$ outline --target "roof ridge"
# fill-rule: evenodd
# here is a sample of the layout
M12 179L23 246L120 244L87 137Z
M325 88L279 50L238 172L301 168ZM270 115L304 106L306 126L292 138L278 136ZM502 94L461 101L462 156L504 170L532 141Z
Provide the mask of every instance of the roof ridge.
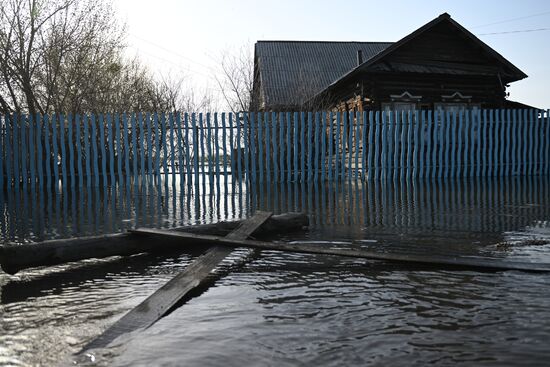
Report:
M379 44L396 43L393 41L324 41L302 40L257 40L256 43L265 43L269 42L274 43L274 42L283 43L357 43L361 44L362 43L375 44Z

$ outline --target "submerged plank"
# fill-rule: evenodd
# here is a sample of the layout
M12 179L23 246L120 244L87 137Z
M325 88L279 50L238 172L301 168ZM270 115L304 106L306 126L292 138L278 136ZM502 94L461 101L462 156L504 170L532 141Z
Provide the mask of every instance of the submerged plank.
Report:
M126 256L146 252L150 253L175 250L182 247L175 241L156 242L144 240L126 233L66 239L51 240L37 243L6 245L0 247L0 265L3 271L9 274L14 274L23 269L41 266L51 266L91 258L103 258L113 256ZM258 228L254 231L253 236L260 237L276 232L283 232L296 230L308 225L308 217L301 213L287 213L270 217ZM228 221L204 225L180 227L172 230L206 234L226 235L241 225L244 221Z
M397 262L444 266L476 270L517 270L529 272L550 272L550 263L534 263L463 257L425 256L408 254L382 253L358 249L337 249L305 244L298 244L276 243L253 240L240 240L217 236L186 233L178 233L155 229L143 228L130 231L133 233L144 236L151 236L161 238L178 238L182 243L189 243L215 245L221 245L233 247L248 247L260 249L293 252L298 253L321 254Z
M148 327L157 321L188 293L202 284L213 269L228 255L232 252L233 248L225 246L213 246L189 265L182 271L116 322L98 337L87 344L79 354L93 348L104 348L121 335ZM229 240L239 241L247 238L272 215L268 212L257 212L253 217L242 222L240 226L225 237Z

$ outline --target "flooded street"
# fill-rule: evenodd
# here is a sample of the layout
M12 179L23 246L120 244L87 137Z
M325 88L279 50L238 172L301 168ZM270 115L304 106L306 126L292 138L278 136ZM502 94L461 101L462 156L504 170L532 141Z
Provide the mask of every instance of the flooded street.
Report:
M214 285L139 335L110 350L93 351L99 365L132 366L173 365L230 366L255 365L404 365L547 365L550 355L547 343L550 333L550 277L543 273L459 271L326 256L262 251L238 250L218 268ZM199 183L190 187L178 182L143 183L106 188L39 192L10 191L0 198L0 232L3 244L124 231L139 226L170 228L183 225L246 218L258 209L276 212L303 211L310 215L310 231L294 234L282 233L273 240L323 242L318 246L357 246L373 251L431 255L483 257L536 262L550 262L550 217L550 179L532 177L503 179L343 182L302 184L284 183L249 188L244 182ZM170 256L137 255L132 257L85 261L50 268L25 270L13 276L1 274L0 365L30 366L59 364L187 265L199 252Z

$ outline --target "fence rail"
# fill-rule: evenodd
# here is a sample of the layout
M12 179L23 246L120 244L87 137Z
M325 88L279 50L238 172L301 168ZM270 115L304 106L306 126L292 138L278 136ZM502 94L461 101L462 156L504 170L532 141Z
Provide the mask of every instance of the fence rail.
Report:
M0 118L0 188L61 185L75 187L107 185L117 181L133 181L139 178L158 180L178 177L179 182L190 184L201 181L228 182L228 175L252 182L295 182L427 177L431 178L548 175L550 171L550 124L548 111L534 110L476 110L448 112L440 111L376 111L357 113L318 112L266 113L130 114L25 116L7 115Z

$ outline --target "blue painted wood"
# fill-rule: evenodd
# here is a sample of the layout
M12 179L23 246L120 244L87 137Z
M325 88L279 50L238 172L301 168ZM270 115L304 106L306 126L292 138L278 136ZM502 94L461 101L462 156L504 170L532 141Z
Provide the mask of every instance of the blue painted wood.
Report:
M44 163L47 162L47 156L43 156L42 135L43 128L44 124L44 116L37 114L36 125L36 135L37 157L37 162L38 180L40 190L44 187ZM0 159L2 156L0 152ZM2 172L2 169L0 169L0 172Z
M137 123L139 128L139 136L138 145L135 147L139 154L140 172L141 178L142 180L146 178L146 160L145 156L146 146L145 147L146 141L145 132L147 128L146 125L147 115L144 120L143 113L138 113L138 119Z
M252 112L250 114L249 130L250 132L250 140L249 138L250 145L249 150L250 148L250 179L252 183L256 183L258 178L257 165L258 154L257 151L257 144L258 140L257 125L256 113Z
M192 157L190 138L192 142L194 135L194 129L191 125L190 127L189 114L185 112L184 117L184 131L183 129L184 134L185 154L185 163L187 175L187 179L188 185L191 185L193 181ZM231 132L232 135L232 129Z
M532 174L537 175L542 175L541 165L540 167L541 162L540 157L541 159L542 153L540 147L541 147L540 140L541 135L542 137L542 132L540 128L540 120L538 111L532 111L533 115L532 116L532 121L534 122L533 149L533 155Z
M373 179L373 173L375 169L374 160L374 137L376 125L375 124L373 111L369 111L368 114L368 156L367 162L364 169L365 174L364 178L369 180ZM365 140L366 142L366 137Z
M347 163L348 151L348 139L349 131L351 127L349 123L349 117L351 113L344 112L342 116L342 122L344 126L344 130L342 134L342 157L341 155L342 160L340 164L341 171L340 169L341 180L344 181L349 173L352 167L347 167Z
M464 173L464 177L469 177L473 176L473 172L472 168L469 163L470 157L474 152L470 150L471 146L471 127L469 123L469 113L467 109L462 115L464 120L463 124L464 144L463 168Z
M412 173L413 178L417 178L419 176L419 172L421 167L419 163L419 150L423 148L423 140L421 143L420 130L424 120L420 120L420 115L418 111L415 111L414 113L413 126L412 124L413 130L413 141L412 143L413 147L412 168L413 166Z
M396 141L396 133L398 129L397 120L398 117L397 112L389 110L387 112L387 149L387 160L385 172L385 177L390 178L394 176L395 159L396 149L395 151Z
M5 175L4 170L4 166L3 162L7 159L4 155L4 148L7 144L6 140L8 136L7 131L7 124L4 123L6 116L0 115L0 200L4 199L3 198L4 176Z
M212 127L211 120L211 114L207 112L206 117L206 137L207 141L206 142L207 154L208 170L209 182L213 181L212 180L213 161L212 160L213 153L212 146L212 136L211 131ZM204 161L203 159L203 163L204 165Z
M264 117L264 121L265 141L264 145L265 153L265 165L266 171L265 175L267 183L271 182L271 160L272 158L271 143L270 114L266 113ZM273 117L273 114L271 114L271 117Z
M320 129L321 141L320 164L320 177L321 181L325 181L327 178L327 122L328 116L326 112L322 112L321 117L321 125Z
M534 139L533 133L534 127L536 123L533 109L528 111L529 117L527 122L529 129L529 143L527 147L528 149L528 163L529 161L527 173L530 176L534 174L534 168L535 164L534 153L536 147L536 143ZM524 130L527 130L527 126L524 126Z
M404 134L404 127L403 120L405 112L393 111L393 137L392 152L393 152L392 177L395 180L399 175L399 168L404 166L404 159L402 160L401 165L399 163L402 151L402 142L405 143Z
M159 123L160 133L160 139L158 143L159 145L159 153L162 146L162 168L164 175L165 179L165 183L167 186L169 179L170 174L167 166L168 164L168 151L167 147L168 145L167 141L168 129L168 123L166 118L166 114L163 112L160 117ZM159 174L159 186L160 184L162 176Z
M434 137L434 132L433 115L434 111L427 111L427 123L426 130L424 134L426 137L426 158L425 177L429 177L431 178L435 177L435 164L436 166L435 157L435 149L436 145L431 143L435 140Z
M375 138L372 144L374 149L374 160L373 164L374 170L374 179L376 183L381 177L381 161L382 149L384 142L380 140L381 132L382 128L380 120L380 111L376 111L374 116L375 122L374 120L375 128Z
M77 154L77 171L79 182L79 187L84 187L84 178L83 159L81 141L82 136L81 133L81 119L80 115L75 115L75 122L76 130L75 134Z
M13 146L12 144L13 152L14 182L14 184L17 189L19 188L21 179L20 180L19 159L20 151L21 147L19 135L20 135L19 129L19 125L18 121L21 117L16 114L12 115L13 133Z
M65 189L69 184L67 176L68 175L67 166L66 142L65 139L66 119L64 115L58 115L59 130L60 134L59 136L60 140L61 154L61 171L63 180L62 184Z
M353 154L353 126L354 122L355 112L352 112L348 113L348 138L347 147L348 157L347 155L348 161L348 168L347 172L348 180L351 180L353 173L353 160L352 162Z
M85 156L86 182L86 186L91 187L92 174L91 171L91 154L90 147L89 126L90 120L88 115L84 115L83 118L84 144L85 142L84 151Z
M457 142L458 146L457 153L457 172L456 177L466 177L464 169L463 155L464 153L464 141L463 143L464 130L463 119L464 111L460 110L458 113L458 117L457 121L458 125L457 127L458 133L458 138Z
M141 172L142 177L145 178L147 174L151 174L151 170L152 164L150 163L152 154L145 155L145 151L146 152L151 150L151 145L149 144L151 133L150 116L147 112L144 119L142 114L139 115L140 133L140 148Z
M363 113L356 112L355 128L356 126L355 133L355 144L351 145L355 148L355 178L359 180L360 176L359 159L360 151L363 157L364 156L365 148L364 143L365 139L363 139L362 133L365 129L361 129L362 126L364 126L364 122ZM362 167L364 167L364 163L362 160Z
M306 159L305 161L306 155L307 147L305 139L306 133L306 116L304 112L301 112L300 115L301 126L300 131L300 148L301 152L300 154L301 158L300 175L300 182L305 182L306 166Z
M399 152L398 163L399 167L394 171L398 174L396 176L401 178L405 177L406 164L407 146L407 137L409 129L409 125L408 116L411 111L402 111L399 115L400 120L399 121Z
M115 175L115 157L114 144L113 123L112 114L106 114L107 126L108 139L109 161L109 168L111 181L111 185L114 185L116 180Z
M426 112L425 110L422 110L420 114L420 120L417 113L417 125L415 141L419 144L415 145L417 151L415 154L416 159L419 160L415 163L415 167L418 163L418 175L414 177L424 178L426 174L425 167L429 163L428 158L428 154L426 150L426 135L425 135L427 127Z
M314 118L314 131L313 133L314 137L313 160L313 178L314 182L318 182L319 176L319 163L320 143L320 139L319 141L320 135L320 113L316 111Z
M545 128L544 140L545 144L545 148L544 163L543 161L545 172L544 170L544 174L548 176L550 173L550 143L548 143L550 140L550 109L549 109L547 110L546 111L546 119L544 120Z
M340 145L341 123L341 117L342 117L340 112L336 112L336 123L334 149L334 178L337 182L340 178L339 174L340 158Z
M239 181L240 183L240 179L243 177L242 164L242 153L241 155L242 146L241 141L242 143L241 121L241 117L240 113L236 113L235 116L235 121L237 128L236 144L237 148L237 166Z
M201 171L202 183L204 186L206 182L206 174L205 159L206 155L205 138L205 123L203 114L199 113L198 125L199 141L199 148L200 152L199 161L199 166L202 167ZM240 148L240 121L238 113L236 116L236 120L238 131L237 137L238 139L238 148ZM240 149L238 149L238 162L237 162L239 169L239 177L241 177L242 172L240 164L241 160ZM199 152L197 150L197 155Z
M195 175L194 180L195 185L198 185L200 177L199 166L199 134L196 117L196 113L191 113L191 126L193 134L193 163L194 167L193 170ZM229 119L231 124L232 120L232 114L230 114ZM199 195L196 192L195 195Z
M529 129L528 130L528 125L531 125L531 121L529 119L528 111L523 109L523 118L520 124L519 129L523 132L523 136L520 140L521 144L523 148L523 154L520 160L522 167L521 174L525 176L527 175L529 165L530 161L527 153L528 147L527 145L531 142L527 133Z
M99 167L99 159L98 148L97 146L99 137L97 133L96 122L96 117L92 114L90 118L91 130L91 140L93 156L93 164L94 184L95 188L99 186L99 180L100 176Z
M472 114L472 121L474 122L476 131L476 154L477 158L475 162L476 170L475 177L481 177L482 171L481 169L482 165L482 159L481 155L483 143L482 140L482 131L481 112L479 109Z
M511 129L512 142L511 153L510 166L511 174L514 175L519 175L518 170L516 164L516 158L518 149L517 148L517 140L516 136L517 128L517 110L513 110L512 112Z
M331 183L333 180L333 174L334 166L333 162L334 156L334 143L335 135L334 137L335 125L335 119L336 117L332 111L329 114L327 125L328 125L327 132L328 130L328 155L326 160L327 172L328 179Z
M158 114L154 113L152 117L152 129L154 136L154 140L151 136L152 141L152 145L149 153L153 158L153 173L156 179L157 185L161 186L160 185L161 177L161 172L160 168L161 166L160 162L161 150L161 128L159 127L159 123Z
M500 110L494 110L494 126L493 124L494 134L493 162L493 176L499 176L501 175L500 171L502 167L500 157L500 145L501 141L500 138L500 134L502 130L502 126L500 120Z
M291 143L292 137L292 129L293 125L291 119L291 115L288 111L286 114L286 121L287 125L286 132L286 138L287 144L286 148L287 168L286 166L287 174L287 182L292 182L292 147ZM296 119L293 120L296 121Z
M511 151L511 143L512 139L511 136L512 124L512 120L511 111L507 109L506 118L506 132L507 136L506 141L507 141L506 148L506 156L505 175L508 176L510 175L512 169L511 164L512 159L511 156L512 156Z
M308 182L312 180L313 162L313 117L311 112L308 112L307 117L307 156L306 179Z
M132 143L132 172L134 180L134 184L137 185L139 173L138 170L139 156L138 139L138 135L139 137L138 131L142 131L142 124L140 123L141 119L141 113L137 114L133 113L131 117L131 131L130 131ZM139 128L137 127L139 123Z
M450 133L452 124L452 120L450 116L450 112L446 111L444 120L443 125L445 129L445 138L444 143L445 149L444 168L445 166L444 177L448 179L450 172L450 161L451 145L452 143Z
M505 115L504 110L497 110L497 114L498 118L497 123L498 129L497 133L498 139L497 137L498 143L498 176L504 176L505 172L505 165L504 155L506 142L505 141L505 132L506 128L505 119Z
M14 135L13 134L13 123L14 119L7 113L4 118L5 124L5 136L4 140L6 145L5 144L6 168L6 174L7 180L6 185L8 188L14 185L13 178L12 164L14 151L11 139ZM49 144L47 144L47 148L49 151Z
M38 114L34 116L29 115L29 146L30 182L31 188L34 188L36 184L36 165L35 160L37 152L36 142L35 137L35 130L39 120L39 116ZM0 171L0 175L4 175L1 169ZM2 156L0 151L0 160L2 160ZM0 140L1 142L1 135Z
M228 119L229 125L229 134L230 148L231 164L232 182L234 182L234 177L236 174L236 165L233 148L234 150L234 133L233 114L229 113Z
M74 139L74 133L73 131L75 122L72 115L70 114L66 117L67 133L67 142L69 149L69 163L68 172L70 176L70 186L71 188L75 187L77 177L75 171L75 159L74 144L75 146Z
M385 110L381 112L381 119L380 123L382 126L381 131L382 135L381 146L382 146L381 151L381 178L386 180L387 176L387 172L388 150L389 143L388 138L388 120L389 116L387 116L387 112Z
M130 147L128 131L129 120L127 115L125 112L122 116L123 143L124 147L123 151L124 155L124 173L126 180L127 185L129 185L130 181L131 172L130 167ZM130 121L133 121L133 117L130 115Z
M415 128L414 123L413 115L414 111L408 111L407 118L407 142L406 140L407 147L407 154L406 173L407 177L411 177L413 174L412 164L413 160L412 158L413 152L412 145L413 147L413 132Z
M219 127L218 114L214 113L214 148L215 164L216 174L216 178L218 185L220 181L220 168L221 170L220 161L220 151L219 142L220 132ZM246 150L248 151L248 146L247 144ZM248 137L248 132L247 135Z
M450 145L451 152L450 172L448 176L455 177L457 168L456 165L457 141L457 111L452 111L451 116L448 123L451 135L451 143Z
M242 134L243 138L244 164L244 172L242 177L245 177L248 181L250 178L250 148L249 131L250 133L249 124L249 117L247 112L243 112L242 118L243 120L243 129Z
M166 120L167 124L167 135L169 136L169 140L168 144L165 139L163 143L164 147L170 146L170 151L168 155L165 154L164 162L167 164L168 156L170 159L170 170L165 170L166 178L171 177L171 181L173 186L175 184L176 176L176 170L175 157L176 153L175 149L174 128L174 113L168 113L168 116Z
M369 147L367 142L368 136L368 132L371 127L368 118L368 114L365 110L361 115L361 177L364 182L367 178L368 170L369 157L368 152Z
M285 113L279 113L279 122L278 126L279 136L279 141L278 145L279 151L279 171L280 173L279 182L284 182L285 172L285 158L284 156L285 152L284 139L285 121L284 116L285 118Z
M438 124L438 148L439 159L438 166L438 175L437 177L441 179L443 177L444 165L444 160L443 162L445 148L445 144L444 135L446 122L445 119L445 112L442 110L438 110L436 113L437 118L435 123Z
M257 118L258 118L257 122L258 138L257 140L258 144L258 152L259 174L259 182L264 183L264 144L265 140L263 132L264 128L263 127L265 114L258 113Z
M272 129L272 148L273 170L273 182L277 182L279 176L278 165L278 151L277 142L278 132L277 128L279 124L278 125L277 118L277 114L273 112L272 115L271 121Z
M23 188L27 188L28 174L27 168L28 156L28 149L26 133L26 121L27 117L21 114L20 119L20 129L21 137L20 141L21 157L21 174L22 178Z
M227 134L226 117L225 113L221 114L222 138L222 148L223 156L224 178L224 183L226 186L226 192L227 194L228 174L228 164L227 149L227 145L231 146L232 141L228 142L227 139ZM251 128L253 128L254 122L254 113L252 113ZM255 173L255 169L254 165L255 163L253 160L253 170ZM251 144L254 145L254 139L252 139ZM254 133L252 131L252 137L254 137ZM253 159L255 159L255 155L253 154ZM255 151L253 147L252 149L253 152ZM255 176L254 179L255 181Z
M98 117L99 122L100 136L101 157L102 167L103 186L106 187L107 185L107 155L106 151L105 132L105 128L106 120L103 114L100 114Z
M46 154L44 164L46 168L46 187L51 187L52 183L52 157L51 148L55 143L53 140L50 144L50 118L48 115L44 115L44 146L46 149ZM6 160L6 169L8 162ZM7 127L7 119L6 121L6 129Z
M488 161L487 168L487 176L491 177L494 175L493 168L496 163L494 159L494 143L493 138L496 128L494 121L494 110L489 110L488 131L488 136L487 163Z

